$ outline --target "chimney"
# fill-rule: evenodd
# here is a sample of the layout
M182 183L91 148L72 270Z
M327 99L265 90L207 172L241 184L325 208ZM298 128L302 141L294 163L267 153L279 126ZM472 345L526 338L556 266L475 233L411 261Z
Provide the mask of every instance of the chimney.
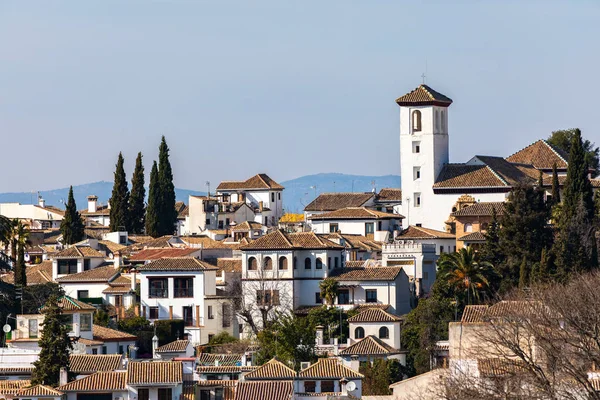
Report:
M45 201L42 197L38 197L38 205L43 208L45 208Z
M259 201L259 212L261 212L262 214L263 210L263 206L264 208L263 203L263 201Z
M60 367L59 378L59 384L60 386L64 385L68 383L68 376L66 368L62 367L61 369Z
M153 358L159 358L157 354L156 355L156 350L158 347L159 340L157 336L155 334L152 339L152 350Z
M97 203L98 197L94 195L91 195L87 197L88 203L88 211L89 213L93 213L97 211Z
M134 268L130 271L131 273L130 277L131 281L131 291L135 291L136 289L136 269Z
M114 260L113 264L116 269L120 269L121 265L121 253L122 252L118 251L114 253L113 254Z

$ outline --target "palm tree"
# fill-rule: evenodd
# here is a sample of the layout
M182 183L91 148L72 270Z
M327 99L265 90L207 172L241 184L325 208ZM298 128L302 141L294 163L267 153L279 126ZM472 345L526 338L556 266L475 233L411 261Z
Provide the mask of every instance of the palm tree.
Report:
M475 252L471 246L466 248L462 248L459 252L443 254L438 262L439 272L439 277L447 282L456 294L462 293L467 295L467 305L472 303L471 294L474 300L479 301L481 293L489 287L489 279L497 275L491 263L484 261L479 261L478 253Z
M334 302L337 297L339 288L339 282L331 278L327 278L320 282L319 286L321 291L321 298L325 299L327 305L333 306Z

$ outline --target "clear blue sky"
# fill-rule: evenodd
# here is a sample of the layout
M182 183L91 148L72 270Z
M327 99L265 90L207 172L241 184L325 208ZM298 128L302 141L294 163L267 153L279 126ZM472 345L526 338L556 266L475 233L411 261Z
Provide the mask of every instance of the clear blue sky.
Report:
M0 137L2 145L0 192L42 190L112 178L117 153L123 150L129 179L136 153L142 150L148 173L162 134L168 136L177 187L204 190L204 181L244 179L258 172L266 172L279 181L317 172L340 172L369 175L399 173L398 109L393 100L419 85L427 62L427 84L455 100L450 109L451 162L463 162L475 154L508 155L559 128L580 127L588 138L599 143L600 1L347 1L180 1L120 0L50 1L4 0L0 2Z

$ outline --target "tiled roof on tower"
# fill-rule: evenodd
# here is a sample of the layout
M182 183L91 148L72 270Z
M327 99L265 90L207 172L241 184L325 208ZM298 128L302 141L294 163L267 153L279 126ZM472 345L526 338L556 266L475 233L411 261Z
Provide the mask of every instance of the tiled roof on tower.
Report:
M423 84L412 91L396 99L396 103L400 106L424 106L433 105L447 107L452 103L452 99L436 91L424 84Z

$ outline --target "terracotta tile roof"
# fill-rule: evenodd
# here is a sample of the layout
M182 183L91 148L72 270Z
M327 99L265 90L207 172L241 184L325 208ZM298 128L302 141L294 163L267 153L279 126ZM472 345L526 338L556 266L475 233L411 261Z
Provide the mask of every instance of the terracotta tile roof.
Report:
M493 172L503 180L507 185L514 186L520 183L535 183L539 176L539 172L529 165L511 163L501 157L485 156L477 155L475 158L486 165L491 168Z
M408 239L455 239L455 235L448 232L440 231L432 229L414 226L410 226L404 230L398 235L397 239L403 240Z
M376 196L372 193L323 193L305 207L303 211L334 211L342 208L353 207L360 207Z
M89 374L102 371L112 371L120 369L122 361L122 356L118 354L104 355L76 354L70 355L70 371L79 374Z
M32 265L26 268L27 281L27 285L30 286L40 284L44 284L52 281L52 260L46 260L41 263ZM14 283L14 275L12 271L10 271L5 275L0 278L1 281L12 284Z
M216 266L219 271L230 272L235 272L242 273L242 260L239 258L218 258L216 261Z
M267 175L263 173L254 176L250 178L245 181L224 181L219 184L216 190L218 191L241 190L257 190L268 189L281 190L285 188L273 180Z
M185 352L190 342L189 340L176 340L174 341L159 347L156 350L157 353L180 352Z
M110 286L103 290L102 293L105 294L126 294L130 292L131 292L131 290L130 286L119 285L115 286L110 285Z
M178 219L185 219L186 216L189 216L189 207L183 202L176 202L175 204L175 208L178 215Z
M365 378L363 375L345 366L336 358L322 358L310 366L299 373L299 378L304 379L340 379L344 378L359 379Z
M293 381L259 381L250 382L244 381L238 383L235 395L235 400L288 400L292 398L294 393L293 385Z
M357 268L342 268L334 269L329 276L338 281L391 281L395 280L402 270L402 267L361 267Z
M33 371L34 367L30 365L31 366L16 367L18 366L0 366L0 375L11 375L15 374L18 375L22 375L31 374Z
M352 317L348 318L348 322L358 323L359 322L398 322L404 319L396 315L391 314L385 311L380 308L369 308Z
M390 308L390 304L359 304L354 307L354 310L356 310L360 312L362 310L376 308L382 309L382 310L386 311Z
M342 249L344 247L312 232L288 233L278 230L260 237L240 249L245 250L276 249Z
M461 322L466 323L472 323L483 322L483 318L488 307L487 305L467 305L464 310L462 317Z
M303 214L286 213L280 218L279 223L300 223L304 222L304 214Z
M234 226L234 227L230 229L235 232L238 231L260 230L263 228L263 224L253 221L245 221L241 223Z
M500 216L504 213L504 202L479 202L452 213L453 216L492 216L493 210L495 210L497 215Z
M31 386L31 380L0 380L0 394L7 395L11 394L15 395L22 389Z
M568 165L568 154L562 150L551 145L545 140L541 139L526 147L506 158L507 161L514 163L529 164L538 169L551 170L556 162L556 164L558 169L566 169Z
M130 262L148 261L166 258L186 257L201 250L198 248L160 248L158 249L145 249L131 256L129 259Z
M445 164L437 179L433 186L435 188L455 188L478 187L502 187L507 186L488 166L484 165L450 164Z
M137 337L128 333L104 327L94 324L92 329L93 331L93 339L100 340L105 342L120 341L136 341Z
M107 240L99 240L98 242L100 246L102 246L110 253L115 254L120 251L126 248L127 246L120 244Z
M38 205L34 205L35 207L57 214L61 216L64 216L65 210L63 210L57 207L51 205L47 205L44 207L42 207Z
M238 382L237 380L205 380L203 381L199 381L198 380L197 385L203 387L233 387L237 386Z
M65 392L108 392L112 393L117 391L122 392L127 390L126 384L127 380L127 371L114 371L108 372L104 371L95 373L88 376L68 383L57 388L57 390Z
M97 211L93 212L88 211L88 208L83 209L79 210L79 212L82 217L91 216L109 216L110 214L110 208L106 205L98 205L96 206L96 210Z
M404 218L402 215L373 210L363 207L348 207L320 214L315 214L308 217L311 220L334 220L341 219L339 220L352 219L373 219L377 220L382 219L400 219Z
M351 268L355 268L364 267L365 262L367 261L363 260L352 260L350 261L346 261L345 263L345 267L350 269Z
M64 296L59 299L58 304L62 311L94 311L97 309L93 306L88 304L81 301L68 296Z
M379 192L376 197L378 201L402 202L402 190L397 188L382 188Z
M366 236L354 234L344 234L337 232L336 233L324 234L322 236L330 240L335 241L334 239L340 240L343 239L347 249L355 249L365 251L382 251L382 244L366 237Z
M183 382L183 368L181 362L171 361L154 361L150 362L129 362L127 368L127 384L137 386L151 384L166 384L179 383Z
M377 355L396 354L400 352L373 335L370 335L353 344L340 352L340 355Z
M140 245L151 241L155 239L152 236L146 235L130 234L132 235L128 235L128 242L131 244L136 244Z
M119 270L112 265L102 267L98 267L85 271L79 273L71 274L60 277L55 280L60 283L67 282L108 282L112 278L119 274Z
M167 258L159 259L138 267L138 271L193 271L216 270L215 267L203 261L190 257L180 257L176 258Z
M61 392L50 387L43 385L36 385L36 386L20 389L16 396L23 397L55 397L62 396L64 392Z
M296 376L296 372L291 368L287 366L281 362L275 359L271 359L266 363L253 371L244 375L245 380L268 379L292 379Z
M478 231L477 232L473 232L458 238L458 240L463 241L476 242L474 241L483 242L486 240L485 236L482 232Z
M547 311L541 303L533 301L501 301L490 306L484 305L472 305L466 306L462 317L461 322L466 323L480 323L488 321L495 318L501 318L507 316L527 316L533 314L538 314Z
M477 359L477 367L481 376L487 378L491 378L511 376L521 373L525 371L524 365L520 362L516 360L512 360L501 358L488 358L484 359Z
M54 255L54 258L105 258L106 256L98 251L88 246L74 246L67 248Z
M58 239L62 236L62 232L57 228L58 229L45 230L44 233L44 238L43 243L46 244L56 244L58 243Z
M220 366L230 366L241 365L242 354L219 354L201 353L198 358L198 365L203 365L207 366L212 365L212 366L216 365L217 360Z
M80 337L76 339L77 342L85 345L86 346L99 346L104 344L104 342L102 341L96 340L92 340L81 337Z
M191 246L208 249L219 249L225 247L221 242L214 240L207 236L201 235L195 236L184 236L180 237L183 242Z
M396 99L396 103L401 106L415 106L434 105L446 107L452 103L452 100L448 97L436 91L424 84L423 84L412 91Z
M253 366L233 366L221 365L217 366L213 365L208 366L198 366L197 369L198 373L211 374L225 374L223 373L235 374L245 372L251 372L259 367Z

